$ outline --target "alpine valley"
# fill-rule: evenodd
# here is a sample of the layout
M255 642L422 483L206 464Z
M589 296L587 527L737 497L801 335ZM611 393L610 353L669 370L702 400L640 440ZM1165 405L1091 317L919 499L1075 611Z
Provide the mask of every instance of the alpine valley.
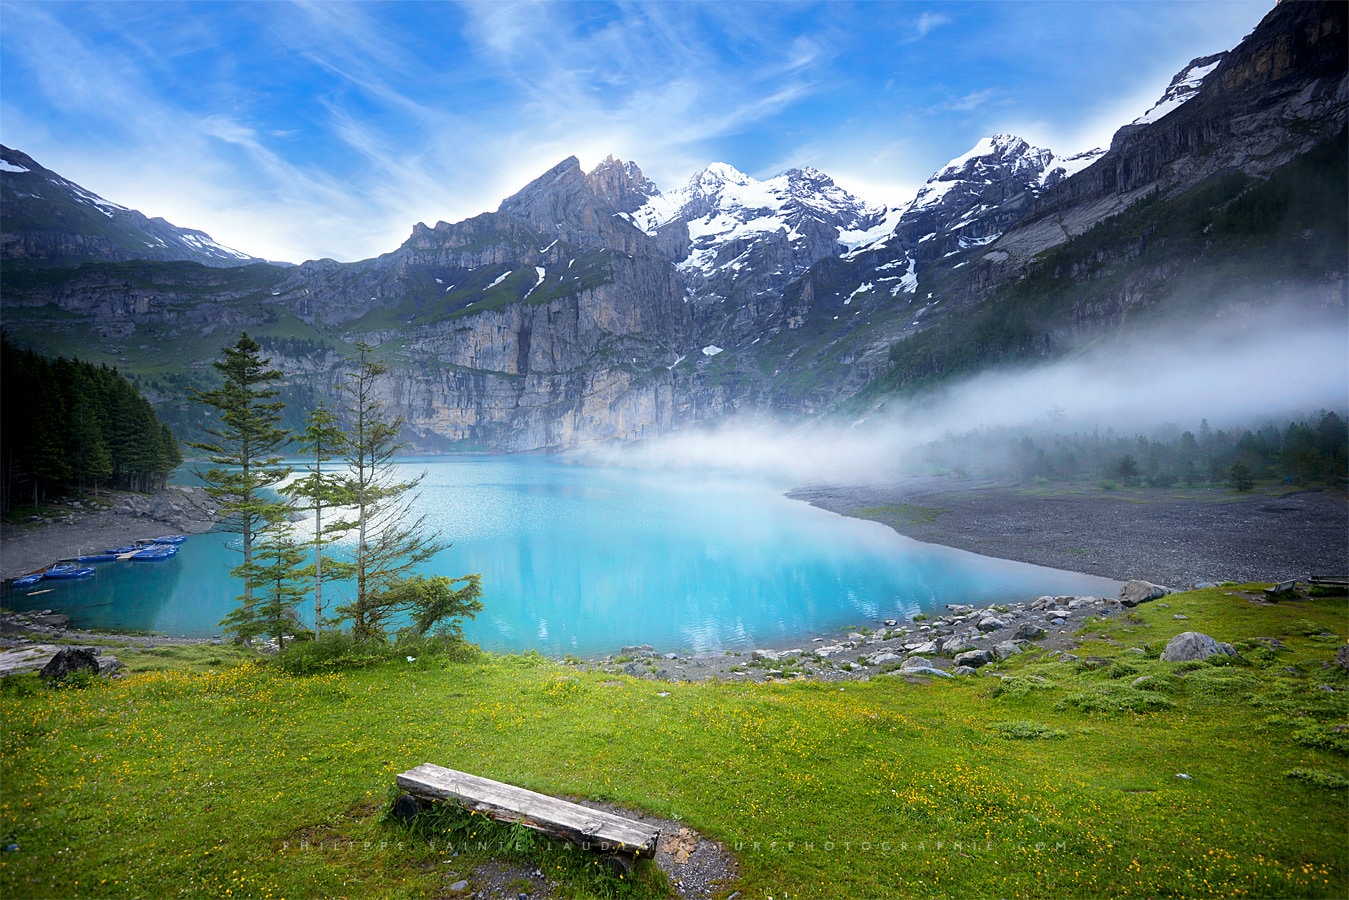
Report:
M609 158L587 173L575 157L563 160L488 213L457 223L417 224L401 247L372 260L278 265L223 248L206 236L110 203L6 146L0 164L0 300L9 341L41 352L109 363L135 379L181 436L191 437L205 413L185 403L186 387L203 385L220 350L247 330L286 376L293 408L338 392L356 342L366 342L392 369L382 388L416 450L556 450L649 438L742 416L864 415L889 397L997 364L1063 357L1161 323L1235 322L1277 300L1345 322L1349 89L1344 2L1287 2L1276 6L1243 42L1224 54L1198 59L1177 76L1155 108L1117 130L1110 148L1064 158L1012 135L992 135L936 172L908 205L894 210L852 196L819 170L795 168L762 182L717 162L674 190L660 191L634 163Z

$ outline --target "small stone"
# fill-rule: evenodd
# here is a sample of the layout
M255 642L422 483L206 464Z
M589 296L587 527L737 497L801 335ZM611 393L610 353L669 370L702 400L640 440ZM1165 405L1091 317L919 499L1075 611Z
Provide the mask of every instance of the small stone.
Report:
M1176 779L1187 780L1192 780L1192 776L1186 773L1178 773L1174 776Z
M1183 614L1177 613L1172 616L1173 620L1187 620L1190 618Z
M929 666L924 666L901 670L903 675L924 675L935 676L945 678L950 678L954 677L951 673Z
M976 668L988 663L992 657L992 651L988 650L973 650L957 654L954 658L954 662L956 666L965 666Z
M448 889L451 894L460 894L465 893L469 887L467 880L460 880L451 884Z

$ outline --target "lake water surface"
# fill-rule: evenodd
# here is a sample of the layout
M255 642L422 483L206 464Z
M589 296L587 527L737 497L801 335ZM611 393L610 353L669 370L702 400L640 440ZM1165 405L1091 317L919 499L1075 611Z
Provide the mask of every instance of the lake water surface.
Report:
M698 651L787 645L854 626L944 609L947 603L987 604L1031 599L1044 594L1113 595L1119 584L1105 579L984 557L911 541L876 523L845 518L784 497L781 486L726 476L596 467L537 457L456 457L407 461L410 475L425 471L420 506L452 545L425 567L426 574L483 574L484 611L464 628L469 639L489 650L595 655L646 642L661 651ZM117 627L191 636L214 635L242 587L226 573L239 559L236 535L213 534L190 537L176 557L163 563L103 563L87 581L43 583L46 594L13 591L7 602L16 609L52 608L69 614L81 628ZM325 585L325 598L341 589ZM312 625L312 608L301 611Z

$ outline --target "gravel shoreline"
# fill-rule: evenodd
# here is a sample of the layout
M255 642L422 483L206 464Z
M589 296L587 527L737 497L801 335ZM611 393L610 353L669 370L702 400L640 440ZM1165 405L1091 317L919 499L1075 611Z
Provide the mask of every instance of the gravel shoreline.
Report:
M789 496L837 513L877 521L908 537L985 555L1120 580L1141 579L1179 589L1202 583L1274 581L1349 573L1349 497L1343 490L1280 488L1241 494L1224 489L1124 489L1108 492L1094 485L1042 485L927 476L882 486L849 487L819 486L794 490Z

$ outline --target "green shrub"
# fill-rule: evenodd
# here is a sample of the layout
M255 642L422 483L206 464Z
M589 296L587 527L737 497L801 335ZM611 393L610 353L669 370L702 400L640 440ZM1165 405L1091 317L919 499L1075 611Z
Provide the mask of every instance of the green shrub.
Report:
M1191 696L1217 700L1238 699L1244 700L1261 687L1262 682L1260 677L1254 673L1226 668L1217 668L1209 667L1188 672L1183 677L1183 682Z
M1333 727L1329 728L1314 726L1299 728L1293 735L1293 741L1302 746L1318 749L1322 749L1345 756L1349 756L1349 733L1338 731Z
M328 631L314 640L295 642L277 657L277 663L287 674L302 675L335 670L356 669L391 660L403 659L409 662L425 661L440 657L461 660L471 659L478 651L475 646L454 635L438 634L416 635L409 632L400 633L395 641L358 641L347 631Z
M1073 694L1060 701L1057 708L1072 707L1084 712L1117 713L1121 712L1142 713L1162 711L1172 709L1176 704L1154 692L1139 690L1127 685L1116 683L1108 683L1089 690Z
M1325 790L1343 790L1349 787L1349 779L1337 773L1327 772L1321 770L1297 768L1285 773L1285 777L1301 780L1315 787Z
M1014 721L1012 722L996 723L993 727L998 734L1005 739L1012 740L1050 739L1066 738L1069 733L1065 730L1027 721Z

